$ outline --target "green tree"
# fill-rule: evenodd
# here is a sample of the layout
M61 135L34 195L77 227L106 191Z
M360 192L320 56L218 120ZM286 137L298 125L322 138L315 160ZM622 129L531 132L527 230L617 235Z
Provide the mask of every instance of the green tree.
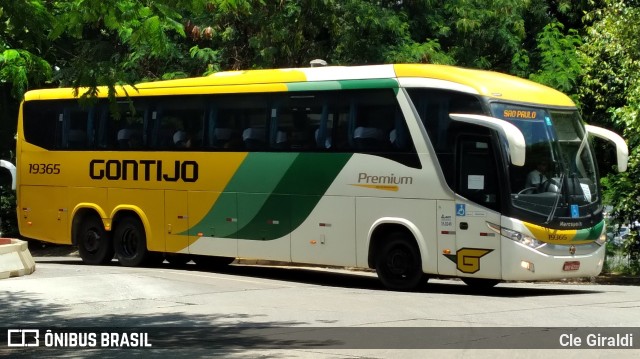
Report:
M531 80L547 85L569 94L575 93L577 83L582 72L582 63L583 58L579 56L578 49L583 42L575 29L570 29L566 35L562 33L565 26L558 22L553 22L546 25L537 37L537 49L540 55L540 68L529 76ZM574 96L574 100L577 100L577 96Z
M41 86L50 80L52 73L50 65L45 59L49 44L47 39L47 35L52 25L53 18L42 0L31 0L27 1L11 1L3 2L0 6L0 159L15 161L15 146L16 122L19 102L24 92L29 89ZM15 193L10 187L10 178L7 172L3 168L0 174L0 233L5 236L17 236L18 232L15 205Z
M51 76L51 68L44 58L48 43L46 37L53 19L42 0L31 0L29 1L8 1L0 5L0 158L11 159L14 146L13 138L16 132L16 117L19 101L26 90L43 85Z
M610 175L602 181L606 188L605 196L614 207L613 216L618 223L635 224L640 218L640 159L640 124L637 119L640 114L640 40L637 35L640 31L640 2L634 1L627 2L606 0L603 7L592 12L586 16L593 23L587 30L587 37L581 50L585 60L584 73L580 94L585 115L591 122L599 123L604 126L617 128L619 132L624 134L631 151L627 173ZM626 245L627 251L638 245L638 231L634 230Z

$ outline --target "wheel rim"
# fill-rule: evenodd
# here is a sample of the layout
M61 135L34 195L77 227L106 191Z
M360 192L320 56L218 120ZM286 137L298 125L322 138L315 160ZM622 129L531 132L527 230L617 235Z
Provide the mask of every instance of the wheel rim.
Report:
M389 274L396 276L398 278L405 278L413 272L414 265L413 261L413 257L409 251L403 247L396 247L390 251L386 259L386 268Z
M93 228L86 231L83 243L84 249L88 252L92 254L96 253L100 248L101 238L100 234Z
M126 229L123 234L122 239L122 254L128 257L133 257L137 254L138 246L139 236L135 230L130 229Z

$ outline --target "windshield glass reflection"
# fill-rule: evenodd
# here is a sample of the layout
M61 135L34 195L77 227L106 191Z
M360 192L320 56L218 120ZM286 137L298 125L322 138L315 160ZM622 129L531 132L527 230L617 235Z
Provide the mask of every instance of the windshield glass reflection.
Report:
M588 215L598 200L597 174L592 149L577 111L565 111L498 103L492 105L494 116L508 121L519 128L525 137L526 145L526 161L523 167L509 165L509 181L511 188L511 197L513 205L518 208L546 216L548 223L553 217L576 218Z

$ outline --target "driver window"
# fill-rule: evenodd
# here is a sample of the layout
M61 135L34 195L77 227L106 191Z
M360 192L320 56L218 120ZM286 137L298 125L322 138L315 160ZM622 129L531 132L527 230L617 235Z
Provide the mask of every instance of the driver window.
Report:
M479 204L494 210L499 210L499 187L496 163L491 142L490 137L486 136L469 136L465 135L458 138L458 167L458 174L456 183L457 191L460 195Z

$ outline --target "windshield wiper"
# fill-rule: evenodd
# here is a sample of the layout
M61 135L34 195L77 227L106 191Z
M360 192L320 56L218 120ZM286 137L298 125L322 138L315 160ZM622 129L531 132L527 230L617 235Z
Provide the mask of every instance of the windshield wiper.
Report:
M565 173L566 172L562 171L560 177L560 184L558 188L558 194L555 201L551 211L549 215L544 223L546 225L548 225L554 216L558 206L561 197L563 192L563 188L565 177Z

